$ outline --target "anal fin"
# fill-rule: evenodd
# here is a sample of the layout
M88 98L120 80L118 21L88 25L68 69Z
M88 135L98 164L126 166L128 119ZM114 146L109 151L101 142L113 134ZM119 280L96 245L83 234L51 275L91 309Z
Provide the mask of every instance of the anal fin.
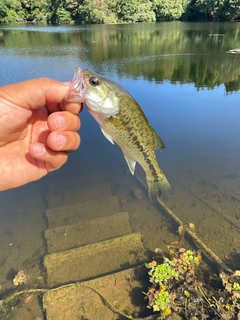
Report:
M130 171L133 176L134 174L136 163L137 162L133 160L124 154L124 157L128 165Z

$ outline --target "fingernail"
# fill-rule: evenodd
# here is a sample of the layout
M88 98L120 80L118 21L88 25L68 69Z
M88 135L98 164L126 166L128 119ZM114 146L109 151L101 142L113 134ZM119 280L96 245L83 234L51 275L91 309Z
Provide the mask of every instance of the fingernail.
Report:
M40 155L44 153L45 149L44 145L40 143L36 143L34 144L33 145L33 149L34 153Z
M61 116L57 116L55 119L55 124L56 128L60 129L64 128L66 124L65 119L65 118Z
M68 140L64 137L66 136L60 135L58 135L57 139L58 143L58 147L61 147L65 145L67 141Z

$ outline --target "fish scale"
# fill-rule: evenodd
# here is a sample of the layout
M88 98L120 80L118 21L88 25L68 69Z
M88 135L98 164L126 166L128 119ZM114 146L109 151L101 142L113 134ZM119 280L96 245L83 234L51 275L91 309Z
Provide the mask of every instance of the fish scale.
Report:
M108 132L111 132L113 138L119 145L123 145L128 144L129 150L126 150L124 154L128 155L129 151L130 151L129 157L136 161L140 161L140 157L143 157L142 161L145 161L149 165L153 162L149 160L150 154L153 153L152 157L156 158L155 157L154 151L151 152L151 148L153 150L155 146L152 132L152 128L148 124L144 114L139 110L138 110L140 114L137 118L137 112L133 113L130 108L123 107L123 104L129 106L129 97L124 97L119 101L122 107L117 115L106 120L106 128ZM126 116L122 115L123 112L131 114ZM150 169L148 165L145 170ZM144 162L140 166L145 166ZM125 116L128 120L129 121L125 121ZM118 141L120 137L122 141ZM122 147L125 149L127 147ZM133 155L135 156L133 159Z

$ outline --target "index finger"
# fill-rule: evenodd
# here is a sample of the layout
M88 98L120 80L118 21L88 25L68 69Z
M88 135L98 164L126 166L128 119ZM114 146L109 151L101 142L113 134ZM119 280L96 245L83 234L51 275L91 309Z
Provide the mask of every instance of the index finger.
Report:
M48 78L38 78L36 79L28 80L26 81L8 85L1 88L1 94L5 96L2 96L11 103L16 105L16 104L26 109L37 109L44 106L48 104L53 105L58 105L64 98L68 94L69 86L64 83Z
M27 110L42 108L40 107L47 106L49 113L56 111L62 110L66 110L75 114L81 111L81 107L80 103L68 103L64 102L64 98L65 98L69 90L69 83L65 83L48 78L38 78L5 86L1 88L1 93L2 97L13 105L17 105Z

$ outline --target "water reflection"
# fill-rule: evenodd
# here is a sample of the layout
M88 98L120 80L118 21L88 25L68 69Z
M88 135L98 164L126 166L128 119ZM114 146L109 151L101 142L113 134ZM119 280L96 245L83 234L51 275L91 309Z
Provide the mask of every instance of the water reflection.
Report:
M82 61L89 64L93 64L99 73L114 72L121 76L139 77L143 75L147 80L161 82L167 79L174 82L187 83L194 83L197 88L207 87L211 89L223 83L227 92L238 90L240 85L239 72L240 74L239 56L225 53L231 48L240 47L239 36L240 28L238 24L226 23L222 24L214 23L181 23L177 22L170 24L165 23L149 24L125 25L75 27L39 27L35 26L15 28L7 27L1 29L1 46L2 56L7 54L21 56L64 56L77 57Z

